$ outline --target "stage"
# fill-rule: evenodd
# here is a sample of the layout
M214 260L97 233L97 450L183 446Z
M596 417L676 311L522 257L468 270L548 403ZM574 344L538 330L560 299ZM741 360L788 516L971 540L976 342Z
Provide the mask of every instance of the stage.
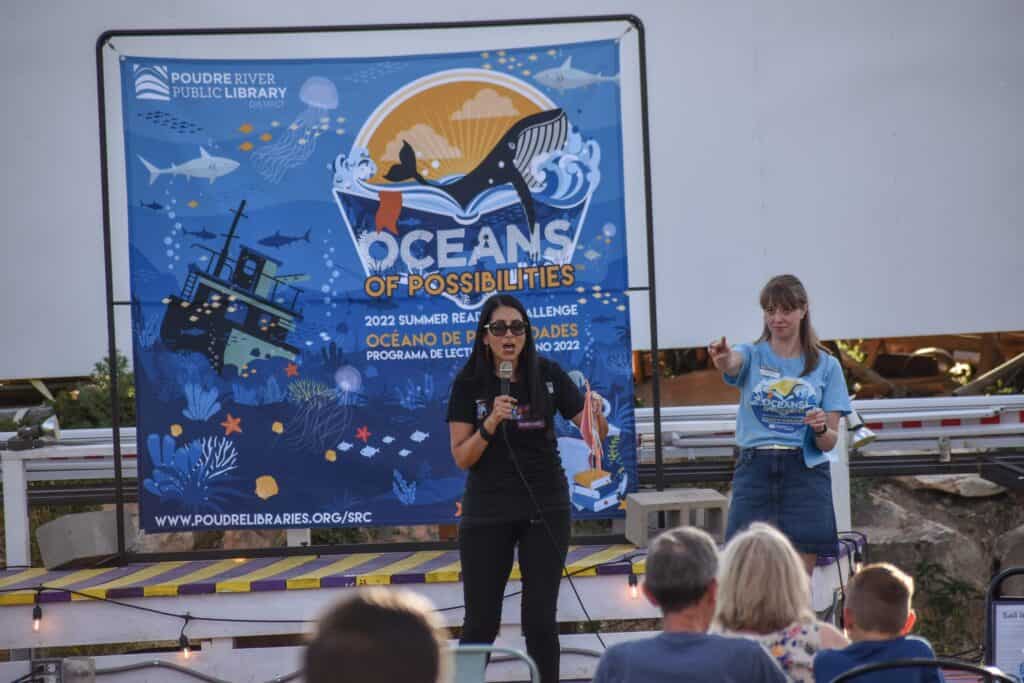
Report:
M437 607L447 626L460 626L463 618L459 560L456 550L427 551L163 562L94 569L50 571L40 568L4 571L0 576L0 649L21 650L72 646L113 645L122 653L160 644L165 652L96 657L97 668L105 670L143 664L156 660L201 671L205 675L232 681L284 680L301 667L302 647L286 637L311 633L314 620L330 604L349 591L365 585L399 586L427 596ZM645 568L644 552L631 545L571 546L567 566L591 618L602 623L605 644L646 635L647 631L622 631L622 621L658 618L659 613L641 597L632 598L628 578L631 572L641 578ZM564 627L562 680L589 680L602 648L596 637L586 632L584 614L567 581L563 581L557 614ZM518 565L509 581L499 644L521 648ZM815 608L820 610L830 605L841 574L845 579L848 561L820 565L815 572ZM488 670L489 681L524 680L525 669L499 663ZM147 668L144 681L185 681L183 673L167 668ZM28 672L27 661L0 664L0 680L14 679ZM103 680L143 680L138 669L105 674ZM176 647L183 627L191 645L201 647L186 658ZM43 613L38 633L32 630L32 616L37 595Z

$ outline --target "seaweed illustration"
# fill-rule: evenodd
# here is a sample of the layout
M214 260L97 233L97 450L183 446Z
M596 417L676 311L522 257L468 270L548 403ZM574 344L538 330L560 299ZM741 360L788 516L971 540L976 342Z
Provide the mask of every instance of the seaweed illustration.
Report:
M263 392L263 404L270 404L283 402L287 399L287 395L274 376L270 376L266 383Z
M152 474L143 481L145 490L159 497L162 502L176 501L190 511L222 511L221 504L232 497L245 495L233 487L237 479L229 474L238 467L238 453L231 441L224 437L214 436L197 439L180 448L176 446L175 439L168 435L150 434L147 439L148 455L153 466Z
M416 482L406 482L398 470L394 468L393 473L393 485L392 490L397 499L404 505L410 505L414 503L416 498Z
M221 409L221 405L218 401L218 391L215 387L205 390L198 383L189 383L183 387L187 403L187 407L181 412L186 418L196 421L206 421Z
M342 438L349 425L351 410L338 404L338 392L325 384L311 380L298 380L288 384L288 400L297 407L290 419L287 431L289 436L288 443L296 448L313 452L321 452L326 448L330 448Z
M333 340L329 345L324 345L321 349L321 362L326 374L332 376L344 363L344 357L342 352L340 352L336 343Z
M394 397L397 403L408 410L415 410L423 408L433 400L435 390L433 377L428 373L424 373L421 382L417 383L413 378L408 378L404 387L398 386L394 387Z
M260 404L260 391L259 387L247 387L239 382L234 382L232 386L232 396L235 403L243 405L256 406Z
M133 330L136 342L140 349L148 350L151 349L159 337L161 322L160 317L155 315L147 318L142 311L141 305L136 309L133 303L133 315L135 318L133 324Z

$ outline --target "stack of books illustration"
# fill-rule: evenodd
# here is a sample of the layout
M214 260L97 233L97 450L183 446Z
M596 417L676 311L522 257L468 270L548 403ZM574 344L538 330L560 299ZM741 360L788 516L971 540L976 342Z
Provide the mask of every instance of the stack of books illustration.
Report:
M571 490L571 499L576 509L598 512L619 504L619 496L618 487L611 474L599 468L594 468L581 471L574 475Z

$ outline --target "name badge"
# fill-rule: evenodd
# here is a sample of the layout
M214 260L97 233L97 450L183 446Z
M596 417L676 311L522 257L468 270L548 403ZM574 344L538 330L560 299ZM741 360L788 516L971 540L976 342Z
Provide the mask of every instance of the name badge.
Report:
M761 367L759 370L761 376L771 379L776 380L781 378L781 372L772 368L766 367Z

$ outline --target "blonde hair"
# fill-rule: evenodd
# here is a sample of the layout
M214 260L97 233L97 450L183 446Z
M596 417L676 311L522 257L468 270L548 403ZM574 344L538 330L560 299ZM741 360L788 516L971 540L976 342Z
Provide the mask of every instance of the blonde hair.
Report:
M788 539L771 525L757 522L734 537L727 545L722 556L718 581L719 586L715 617L713 623L716 628L765 634L780 630L797 621L809 622L815 619L810 600L810 585L808 576L798 554Z

